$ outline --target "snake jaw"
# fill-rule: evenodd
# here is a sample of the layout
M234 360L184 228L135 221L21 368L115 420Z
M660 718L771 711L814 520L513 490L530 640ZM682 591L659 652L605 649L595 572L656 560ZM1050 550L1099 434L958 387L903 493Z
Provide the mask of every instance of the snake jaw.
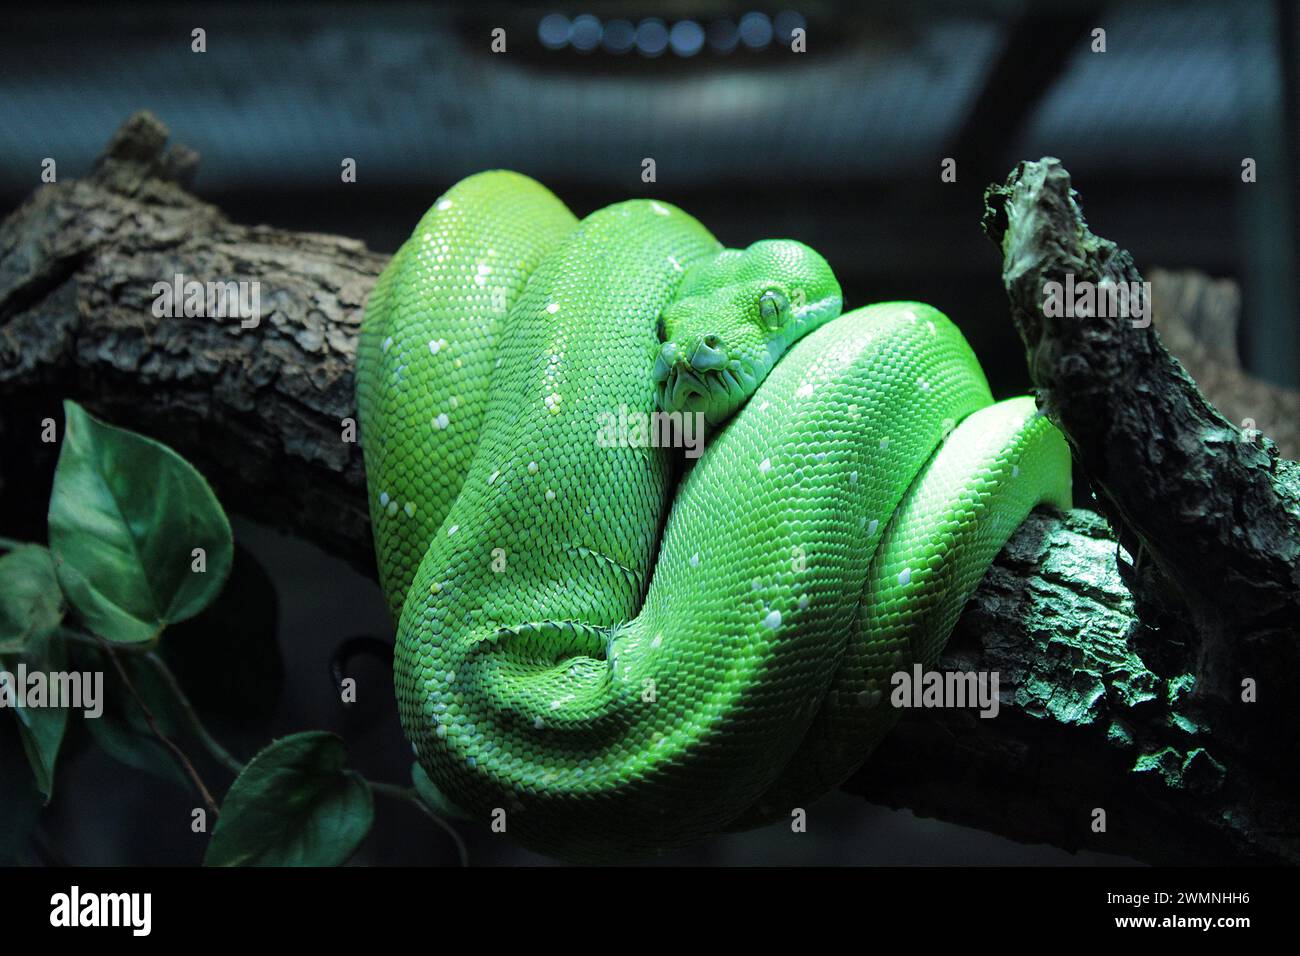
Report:
M652 379L657 386L663 386L671 376L674 366L677 362L679 351L676 343L669 342L664 344L656 358L652 372Z
M730 357L723 363L704 369L697 368L679 358L670 364L662 353L654 368L658 406L665 412L702 413L708 425L717 425L729 418L752 394L762 379L751 362Z

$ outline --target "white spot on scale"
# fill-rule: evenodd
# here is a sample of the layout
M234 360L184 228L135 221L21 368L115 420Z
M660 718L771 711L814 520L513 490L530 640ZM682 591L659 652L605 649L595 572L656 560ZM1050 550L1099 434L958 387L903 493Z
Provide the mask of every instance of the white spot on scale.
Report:
M451 200L443 198L436 205L436 209L443 211L452 208L453 204Z
M546 492L545 497L548 502L553 502L556 498L556 494L553 490L549 489Z
M800 398L806 398L811 396L815 390L815 386L811 383L805 383L796 391L796 396Z
M689 561L692 567L698 567L700 560L700 556L699 552L695 552L691 557Z
M931 336L937 336L937 329L932 321L927 321L926 326L928 331Z
M670 211L665 207L656 201L651 200L650 205L651 208L657 215L666 216L670 215Z
M858 480L858 471L853 471L850 475L850 484L857 484Z
M447 729L446 725L439 724L435 732L439 738L445 738L447 734Z
M475 757L471 755L472 756L467 756L466 761L467 766L471 769L475 769L477 765L477 761Z
M388 336L382 344L382 351L385 353L390 349L394 341L392 336Z
M876 519L872 519L868 526L868 535L874 535L879 525L879 521Z
M771 463L770 458L765 458L758 466L759 472L765 474L770 471L772 466Z
M810 598L806 595L802 595L798 601L798 607L801 611L805 609L810 605Z
M397 501L390 501L386 507L386 513L390 516L396 515L398 508Z
M386 492L381 492L379 496L379 502L381 506L386 507L389 502L390 498L389 494Z
M538 470L538 464L534 461L530 461L527 467L528 473L533 475L537 474Z
M650 645L654 649L659 649L662 645L663 637L661 633L655 636Z
M534 718L533 725L534 729L540 730L544 728L545 724L543 719L540 715Z
M454 535L459 529L459 525L452 525L448 530L447 534L450 536Z
M674 270L680 272L684 271L683 267L677 259L673 255L668 255L667 260Z
M438 339L429 341L429 348L432 355L437 355L443 347L445 347L447 343L445 339Z
M902 314L911 322L916 324L919 320L919 318L913 310L909 309Z
M487 480L489 485L493 484L500 474L500 470L496 470L490 475Z
M923 391L928 391L931 387L930 383L923 379L918 378L917 383L918 388Z
M779 610L771 610L763 619L762 624L770 629L775 630L779 628L781 624L782 617Z
M433 421L434 426L439 430L445 430L449 424L449 418L446 413L440 413Z
M1013 465L1011 474L1012 478L1018 478L1020 470L1018 465Z
M885 438L880 439L879 446L880 450L884 450L888 448L891 440L887 437L883 437Z
M555 314L559 311L560 307L558 303L552 302L546 306L546 312L550 314Z
M413 518L416 512L416 507L414 503L408 502L403 509L406 515Z
M911 579L911 568L904 568L898 575L898 584L904 586L909 584Z

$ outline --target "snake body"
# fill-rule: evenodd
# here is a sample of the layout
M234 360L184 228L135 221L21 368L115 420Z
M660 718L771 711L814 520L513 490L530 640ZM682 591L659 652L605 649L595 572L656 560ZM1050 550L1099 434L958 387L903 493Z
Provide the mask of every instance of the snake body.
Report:
M461 812L484 821L503 820L508 833L533 849L569 859L623 859L685 845L710 834L784 817L853 774L898 717L889 700L892 673L934 663L964 604L1006 540L1035 505L1070 506L1070 461L1063 438L1025 397L994 404L979 364L955 325L921 302L882 303L843 314L831 269L810 248L783 239L725 250L700 223L667 202L632 199L578 221L546 188L519 174L493 171L463 179L436 202L384 271L367 304L357 360L358 403L381 583L399 624L393 676L403 728L431 781ZM710 425L704 455L683 469L681 450L598 440L600 421L667 411L702 415Z

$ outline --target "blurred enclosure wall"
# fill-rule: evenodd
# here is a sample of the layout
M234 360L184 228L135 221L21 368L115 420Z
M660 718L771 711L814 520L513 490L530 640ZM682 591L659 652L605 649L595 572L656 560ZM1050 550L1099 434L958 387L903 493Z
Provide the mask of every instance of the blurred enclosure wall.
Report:
M623 197L650 194L680 203L732 245L779 233L803 239L822 251L837 269L851 304L893 297L930 300L963 325L1001 393L1024 387L1023 361L1005 314L996 252L979 231L982 187L1021 159L1057 154L1072 171L1095 230L1132 250L1141 266L1193 267L1241 281L1244 297L1242 343L1249 368L1280 383L1300 383L1295 262L1297 217L1297 15L1291 1L1144 4L968 2L748 4L700 2L288 4L43 4L8 13L0 49L0 208L11 208L35 187L43 157L56 157L61 178L83 174L113 129L134 110L150 108L203 157L195 190L242 221L344 233L392 251L436 195L461 176L488 167L509 166L543 179L581 214ZM806 29L807 54L792 54L786 38L796 25ZM358 182L344 186L338 176L344 156L357 159ZM957 159L957 183L939 181L943 157ZM207 53L190 53L192 28L207 30ZM1240 181L1244 157L1258 160L1258 183ZM491 52L492 29L505 29L507 52ZM642 183L642 160L655 159L657 183ZM1106 30L1106 53L1090 51L1097 27Z

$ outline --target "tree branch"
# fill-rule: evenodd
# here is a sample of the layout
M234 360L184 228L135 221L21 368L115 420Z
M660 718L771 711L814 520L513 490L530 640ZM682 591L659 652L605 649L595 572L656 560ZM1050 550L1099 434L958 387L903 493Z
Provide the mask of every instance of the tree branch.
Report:
M387 260L355 240L233 224L175 182L192 174L195 158L185 147L164 148L168 132L153 116L138 113L118 132L88 179L43 187L0 226L0 393L6 400L44 388L79 400L114 424L142 431L179 449L210 478L226 505L271 524L292 528L365 569L373 567L362 458L358 444L342 440L344 419L354 417L352 367L365 296ZM242 328L238 318L154 317L155 282L171 282L178 273L188 281L259 281L262 318L257 328ZM8 427L33 435L40 422L25 421Z
M1041 406L1067 437L1121 543L1134 558L1129 581L1144 619L1156 622L1176 621L1190 630L1197 648L1195 696L1220 703L1240 694L1243 679L1259 680L1282 665L1288 677L1297 676L1300 612L1300 465L1280 457L1271 439L1239 429L1206 400L1180 363L1167 352L1154 328L1126 316L1051 314L1043 307L1049 284L1110 283L1130 289L1143 281L1129 253L1088 230L1065 168L1051 158L1017 165L1004 185L989 187L984 227L1004 255L1003 279Z
M1280 649L1297 584L1278 562L1287 533L1286 468L1266 442L1250 444L1203 400L1151 334L1135 345L1102 347L1095 323L1051 329L1033 311L1052 254L1077 245L1071 267L1136 274L1125 256L1088 234L1073 202L1047 213L1013 175L1005 200L994 199L997 238L1009 237L1008 287L1048 409L1069 437L1138 562L1137 573L1121 572L1114 540L1095 513L1036 514L1016 533L973 598L941 663L943 669L998 671L1003 692L997 720L957 710L910 712L848 787L878 801L1028 840L1159 860L1300 861L1294 790L1294 737L1261 725L1276 718L1295 673L1294 649ZM44 186L0 226L0 425L7 439L40 430L30 411L53 397L75 397L107 420L159 437L196 463L230 509L291 530L374 573L360 447L343 439L344 421L354 416L352 367L363 302L386 259L351 239L235 225L183 189L197 162L184 147L166 148L166 129L142 113L125 124L87 180ZM239 320L154 316L154 284L180 274L189 280L261 282L262 323L241 329ZM1197 606L1254 601L1219 613L1219 632L1167 610L1140 623L1124 578L1144 582L1150 564L1186 590L1201 588ZM1206 694L1207 682L1236 691L1236 670L1214 671L1244 653L1260 683L1261 704L1241 705L1237 693ZM1203 651L1215 634L1242 636L1235 653ZM15 481L32 463L5 456L0 481ZM1096 353L1081 367L1072 351L1078 334ZM1107 810L1107 832L1092 832L1094 808ZM1020 284L1015 269L1036 274ZM1223 461L1203 461L1207 447ZM1153 602L1141 587L1139 607Z

